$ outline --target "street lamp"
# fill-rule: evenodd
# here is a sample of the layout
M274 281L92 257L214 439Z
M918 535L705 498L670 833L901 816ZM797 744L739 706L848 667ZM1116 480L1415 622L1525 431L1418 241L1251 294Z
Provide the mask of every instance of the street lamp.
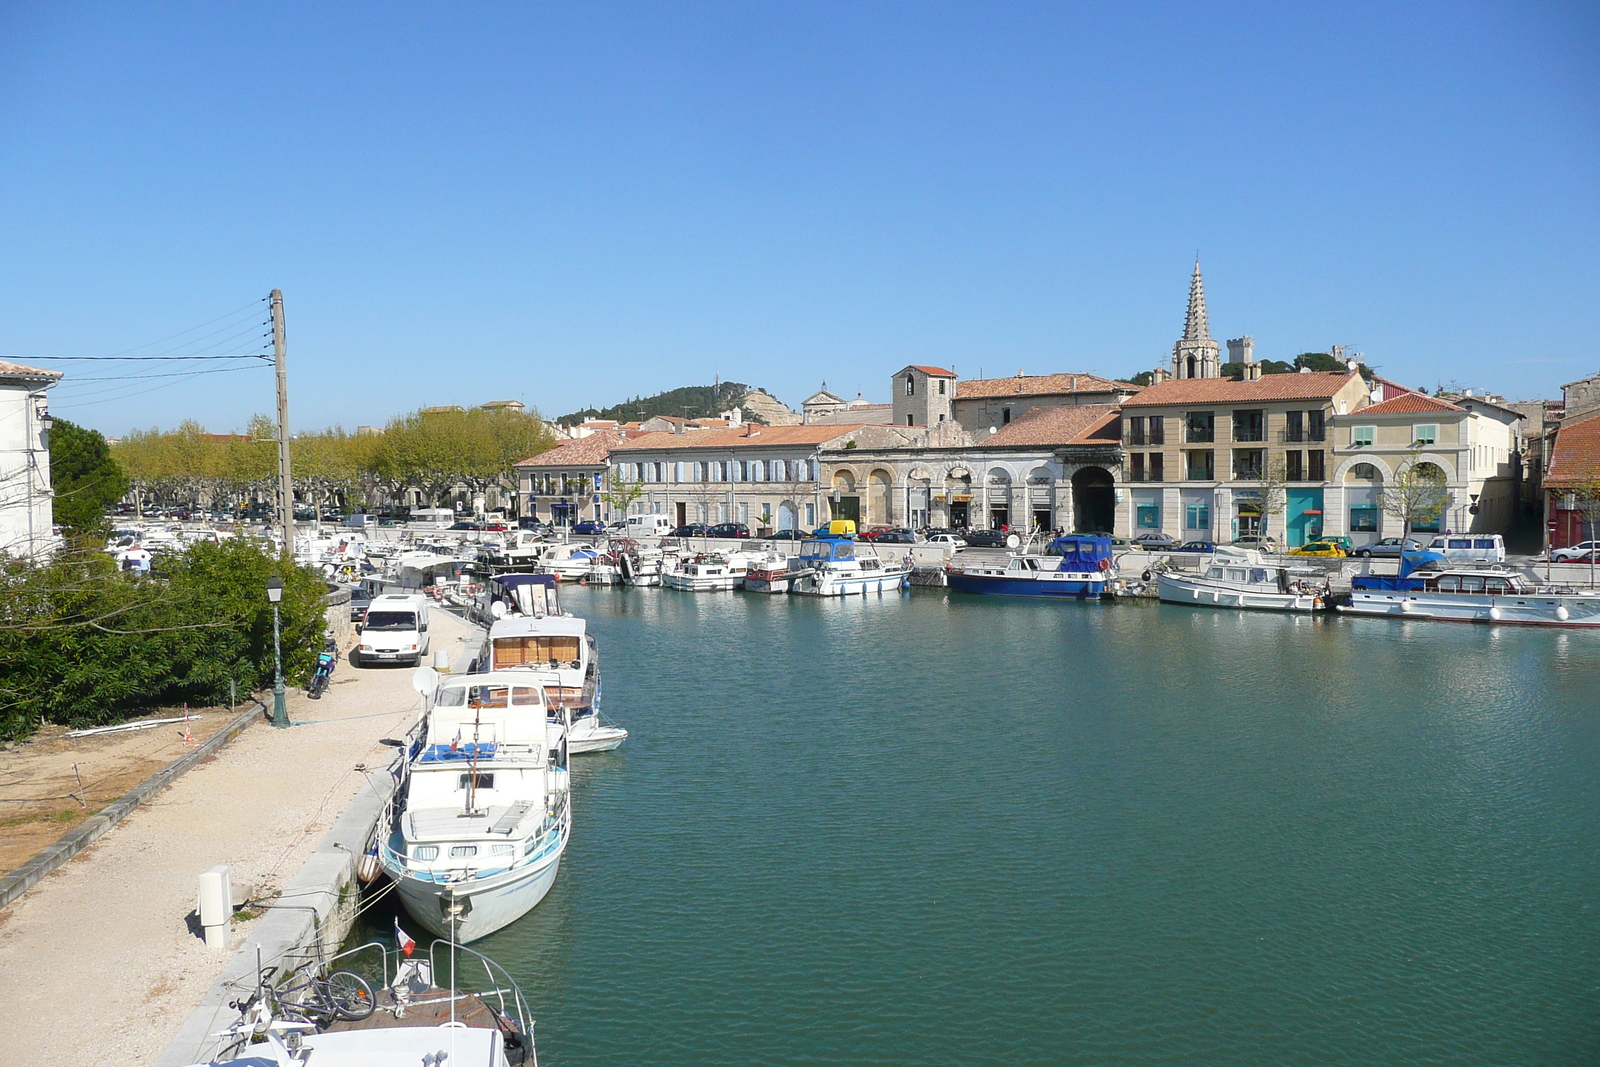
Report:
M279 576L273 575L268 580L266 587L267 596L273 607L275 680L272 725L276 728L286 728L291 725L287 715L281 660L279 604L283 593L283 582Z

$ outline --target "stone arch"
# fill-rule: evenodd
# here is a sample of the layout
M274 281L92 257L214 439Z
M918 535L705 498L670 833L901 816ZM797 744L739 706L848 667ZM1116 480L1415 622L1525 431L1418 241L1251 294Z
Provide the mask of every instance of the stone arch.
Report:
M1012 472L1003 467L996 466L989 469L984 478L985 507L984 514L988 520L988 524L992 529L1011 525L1017 520L1013 510L1014 482Z
M875 468L869 473L868 480L867 521L876 524L892 524L893 520L892 494L893 490L893 477L887 469Z
M781 531L786 530L794 530L799 528L799 506L795 501L786 499L779 503L777 511L777 529Z
M839 469L834 472L831 484L832 488L844 493L854 493L856 489L856 478L854 472L848 469Z
M1076 532L1110 532L1114 529L1116 501L1114 476L1106 468L1092 465L1079 468L1071 477L1073 504L1073 524Z
M861 525L861 502L857 492L857 480L853 471L846 469L836 470L833 476L829 502L831 506L831 518L836 519L849 519Z
M1393 480L1394 471L1382 457L1372 454L1357 454L1344 460L1334 471L1332 481L1336 484L1362 484L1358 482L1351 482L1352 472L1355 466L1364 463L1372 465L1378 474L1378 482L1385 484Z
M1038 465L1030 471L1027 478L1027 521L1031 528L1052 529L1056 526L1055 509L1055 473L1048 465Z

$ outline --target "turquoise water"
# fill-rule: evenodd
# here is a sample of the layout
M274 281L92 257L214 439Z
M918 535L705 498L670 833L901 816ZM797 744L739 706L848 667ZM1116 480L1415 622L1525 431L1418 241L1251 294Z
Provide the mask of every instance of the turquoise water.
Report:
M605 658L605 711L633 731L621 753L575 759L575 831L555 890L528 918L475 946L511 967L535 1003L541 1064L938 1064L1574 1063L1600 1060L1600 856L1600 635L1368 620L1298 618L1162 606L1029 603L920 591L861 602L598 588L562 590L568 607L590 619Z

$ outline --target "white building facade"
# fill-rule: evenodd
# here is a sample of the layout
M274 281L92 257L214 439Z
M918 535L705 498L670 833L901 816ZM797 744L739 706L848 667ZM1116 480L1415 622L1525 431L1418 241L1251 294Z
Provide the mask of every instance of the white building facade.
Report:
M48 410L46 391L62 378L60 373L0 360L0 551L12 557L39 558L52 552L57 543L53 528L52 492L49 456L49 433L52 420Z

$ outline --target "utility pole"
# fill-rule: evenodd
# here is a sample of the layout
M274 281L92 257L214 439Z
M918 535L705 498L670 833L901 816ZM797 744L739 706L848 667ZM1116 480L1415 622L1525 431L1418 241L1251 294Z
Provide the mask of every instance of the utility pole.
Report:
M282 290L275 289L271 291L270 301L276 375L277 402L279 505L284 546L283 552L292 558L294 551L294 513L288 416L288 397L285 362L286 348Z

